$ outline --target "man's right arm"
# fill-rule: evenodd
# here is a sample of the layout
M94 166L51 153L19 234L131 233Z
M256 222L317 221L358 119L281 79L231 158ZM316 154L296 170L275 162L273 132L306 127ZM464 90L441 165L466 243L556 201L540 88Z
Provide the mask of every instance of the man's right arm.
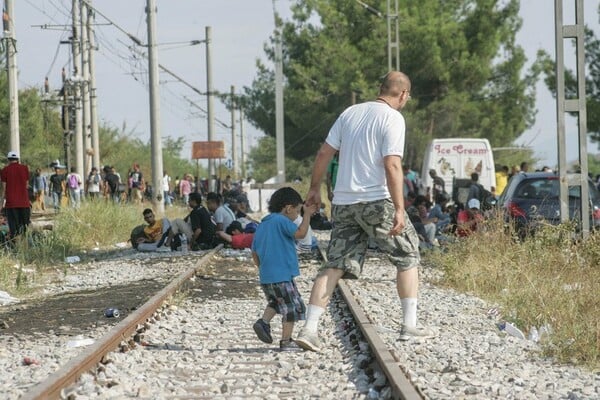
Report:
M333 157L337 150L327 143L324 143L319 150L317 154L313 168L310 187L309 191L307 195L306 202L309 205L313 205L320 206L320 190L323 177L327 169L329 163Z

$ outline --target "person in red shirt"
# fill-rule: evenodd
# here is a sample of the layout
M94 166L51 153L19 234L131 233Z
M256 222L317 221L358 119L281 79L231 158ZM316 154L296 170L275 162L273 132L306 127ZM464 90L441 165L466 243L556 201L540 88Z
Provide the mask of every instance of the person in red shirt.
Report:
M232 248L236 249L240 249L251 248L252 242L254 237L254 233L245 233L239 221L233 221L228 227L225 232L221 231L217 231L216 233L221 239L227 243L231 244Z
M29 170L27 166L19 163L19 154L11 150L7 155L8 165L4 167L0 173L1 180L0 193L0 206L3 206L9 227L10 237L13 238L25 232L30 223L31 205L28 192L29 176Z
M470 199L467 204L468 209L462 210L458 212L457 219L457 225L456 234L460 237L465 237L478 230L479 225L484 221L484 217L481 213L480 207L480 203L478 199Z

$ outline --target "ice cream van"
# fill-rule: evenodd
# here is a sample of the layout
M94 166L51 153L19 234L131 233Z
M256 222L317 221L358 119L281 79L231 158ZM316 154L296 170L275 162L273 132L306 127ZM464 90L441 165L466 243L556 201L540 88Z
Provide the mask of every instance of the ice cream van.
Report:
M477 172L479 176L479 183L487 190L496 186L494 161L492 149L488 140L479 138L445 138L432 140L427 149L424 158L421 176L424 188L432 188L432 179L428 171L433 170L444 180L446 192L453 195L453 182L456 180L465 184L465 180L470 180L472 172Z

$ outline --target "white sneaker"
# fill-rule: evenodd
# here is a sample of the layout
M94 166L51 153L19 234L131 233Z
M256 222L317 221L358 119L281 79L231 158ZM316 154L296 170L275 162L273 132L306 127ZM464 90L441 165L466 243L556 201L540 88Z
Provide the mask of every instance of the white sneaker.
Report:
M401 329L399 340L406 341L412 338L419 338L424 339L434 337L435 333L429 329L425 328L409 327L403 325Z
M316 352L321 352L321 344L317 333L310 332L302 329L299 334L295 341L295 343L303 349Z

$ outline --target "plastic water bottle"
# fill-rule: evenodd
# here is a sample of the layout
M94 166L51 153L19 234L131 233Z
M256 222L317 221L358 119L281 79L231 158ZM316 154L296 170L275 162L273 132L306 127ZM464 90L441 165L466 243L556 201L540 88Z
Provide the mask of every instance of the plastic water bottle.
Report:
M188 245L187 236L185 235L181 235L181 249L184 254L187 254L188 252Z

